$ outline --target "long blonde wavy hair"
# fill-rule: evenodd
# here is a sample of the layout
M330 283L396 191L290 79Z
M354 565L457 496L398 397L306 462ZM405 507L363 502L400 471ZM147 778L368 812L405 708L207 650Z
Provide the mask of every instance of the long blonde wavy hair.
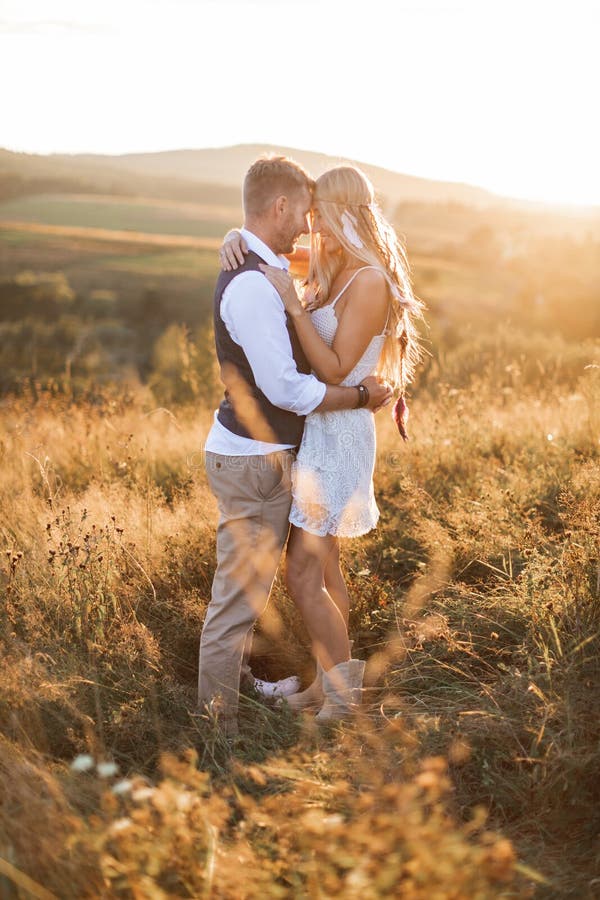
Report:
M342 251L338 254L327 253L322 245L319 233L314 231L311 235L311 261L306 286L306 295L310 309L321 307L330 301L331 287L336 277L350 259L353 263L373 266L383 273L389 286L390 306L386 337L377 372L402 392L413 377L415 369L423 355L415 320L423 317L423 305L413 294L408 260L404 249L392 226L386 221L375 200L373 186L364 173L354 166L339 166L327 171L317 179L313 199L313 208L317 207L323 223L339 243Z

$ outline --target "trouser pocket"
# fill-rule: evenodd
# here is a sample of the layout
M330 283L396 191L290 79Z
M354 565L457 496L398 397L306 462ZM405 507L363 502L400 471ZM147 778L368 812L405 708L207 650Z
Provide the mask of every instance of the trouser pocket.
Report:
M289 476L291 465L291 461L282 453L276 453L259 458L256 470L256 487L258 496L264 500L268 500L287 488L290 482Z

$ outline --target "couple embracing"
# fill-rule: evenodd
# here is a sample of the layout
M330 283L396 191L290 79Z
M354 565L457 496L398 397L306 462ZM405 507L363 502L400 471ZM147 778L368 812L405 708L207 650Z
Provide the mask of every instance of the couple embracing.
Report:
M422 307L413 297L406 258L394 230L381 215L368 179L355 167L341 166L327 171L315 181L295 162L283 157L257 159L246 174L243 188L244 228L231 233L221 252L222 269L216 284L214 304L215 344L226 392L204 446L208 481L218 501L217 565L200 644L199 704L217 714L228 735L236 734L240 679L254 680L247 664L255 622L265 608L286 540L286 585L304 620L317 666L316 678L308 690L286 696L292 709L313 708L320 723L352 716L359 701L365 662L351 658L348 630L349 599L339 557L339 538L362 535L377 525L378 513L373 490L375 451L374 412L392 401L392 387L403 391L421 354L414 321ZM299 270L303 254L296 241L310 232L310 255L301 299L288 272L290 263ZM395 408L399 430L405 436L402 397Z

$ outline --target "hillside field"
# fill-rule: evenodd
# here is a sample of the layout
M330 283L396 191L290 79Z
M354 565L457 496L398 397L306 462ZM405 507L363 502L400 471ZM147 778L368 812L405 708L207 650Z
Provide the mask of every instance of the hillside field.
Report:
M0 220L13 220L79 227L107 228L122 231L138 231L162 234L176 234L203 237L221 237L231 224L240 220L241 208L215 204L209 205L203 204L124 198L98 195L56 194L43 194L17 198L0 204Z
M211 418L207 407L159 408L147 390L74 400L44 392L3 403L0 496L3 570L0 786L0 842L8 883L29 891L26 875L57 897L226 897L589 898L596 897L598 816L599 555L597 526L600 509L598 346L588 345L572 356L576 382L554 380L542 391L524 381L498 392L491 374L460 390L436 382L412 403L411 444L401 445L386 412L378 417L379 451L376 481L382 521L366 539L345 542L344 562L352 597L351 629L357 655L368 660L368 685L363 714L358 722L320 735L310 723L248 696L243 704L242 739L229 757L216 723L194 716L198 640L214 567L214 502L208 493L202 467L202 443ZM253 668L261 676L311 675L305 633L279 582L255 641ZM119 771L103 776L105 762L116 763Z
M416 292L426 302L425 360L410 390L410 442L402 444L387 410L377 416L376 494L382 517L375 532L343 544L343 563L351 594L354 655L367 660L365 700L358 720L321 732L312 721L250 694L242 699L241 739L229 746L216 720L196 712L197 646L215 567L215 507L203 470L203 445L221 389L214 357L211 312L220 237L240 220L236 188L175 178L178 157L133 160L37 158L0 151L0 896L9 898L158 900L163 898L400 900L596 900L600 891L600 258L597 214L483 203L429 202L436 189L409 179L413 195L388 197L389 214L406 240ZM313 673L306 634L280 576L254 639L252 666L257 676L276 679L296 672L307 685ZM248 148L234 148L226 171L236 172ZM210 151L203 176L220 162ZM185 156L190 171L201 157Z

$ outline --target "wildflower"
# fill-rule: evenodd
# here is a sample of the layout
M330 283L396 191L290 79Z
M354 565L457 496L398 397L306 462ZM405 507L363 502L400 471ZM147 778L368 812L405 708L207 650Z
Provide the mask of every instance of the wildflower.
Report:
M77 772L83 772L88 771L94 766L94 760L92 756L88 754L80 754L72 761L71 766L72 771Z
M98 775L102 778L108 778L113 776L117 774L119 766L115 762L111 761L105 761L97 764L97 771Z
M142 802L151 798L154 793L154 789L150 787L144 787L138 789L132 793L132 799L136 802Z
M178 810L183 811L189 810L192 804L193 798L191 794L186 791L182 791L177 797L176 803Z
M127 779L123 779L115 784L112 788L112 793L118 795L124 795L130 792L132 787L132 782Z
M119 832L127 829L132 826L132 819L126 818L121 818L113 822L110 828L111 831L115 832Z

